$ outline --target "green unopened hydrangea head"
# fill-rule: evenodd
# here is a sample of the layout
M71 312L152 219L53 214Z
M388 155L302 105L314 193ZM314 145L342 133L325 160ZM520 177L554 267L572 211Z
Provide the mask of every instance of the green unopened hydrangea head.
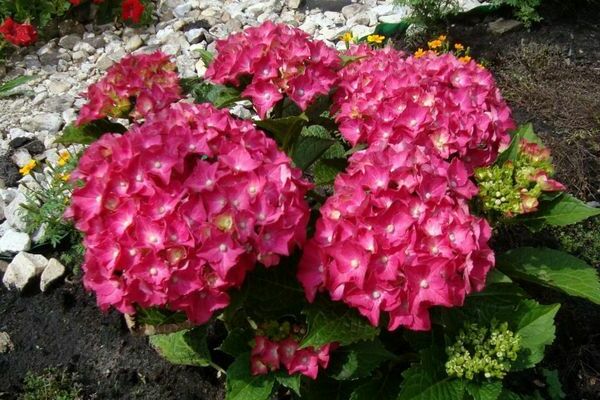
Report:
M497 165L475 169L475 176L479 189L479 196L485 211L495 211L509 217L520 214L537 211L538 199L543 192L562 191L566 188L560 183L550 178L554 173L549 150L541 145L523 139L519 144L518 155L514 161L507 161L502 165Z
M521 337L509 330L506 322L499 324L493 322L491 327L483 327L475 323L467 324L460 331L454 343L446 348L446 352L449 358L445 365L447 374L451 377L465 378L471 380L480 375L488 379L493 378L502 379L510 370L512 361L515 361L521 346Z

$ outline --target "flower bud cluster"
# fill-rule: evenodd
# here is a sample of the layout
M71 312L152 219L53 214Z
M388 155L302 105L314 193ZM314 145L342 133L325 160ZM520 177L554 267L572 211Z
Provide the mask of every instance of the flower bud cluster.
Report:
M465 378L471 380L480 374L487 378L501 379L511 370L511 361L515 361L521 348L521 337L508 329L508 324L505 322L501 324L493 323L490 329L474 323L468 324L461 330L454 343L446 348L446 352L449 358L445 365L447 374L452 377Z
M550 178L554 173L549 150L538 144L523 139L519 144L518 154L514 161L507 161L502 165L496 165L474 170L479 189L479 194L484 210L497 212L507 216L512 216L536 211L539 204L538 200L543 192L565 191L565 187L560 183Z

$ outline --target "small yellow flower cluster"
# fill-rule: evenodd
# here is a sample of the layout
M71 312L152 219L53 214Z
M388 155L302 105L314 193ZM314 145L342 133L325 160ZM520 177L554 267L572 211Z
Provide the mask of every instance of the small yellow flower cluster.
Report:
M381 35L375 34L371 35L368 35L367 38L367 42L373 44L381 44L384 42L385 38L386 37Z
M70 157L70 155L68 151L64 150L60 152L59 157L58 164L59 166L63 166L69 161Z
M453 53L457 57L460 62L467 63L473 60L470 54L470 48L465 46L460 43L455 43L452 51L450 43L447 39L447 35L441 35L435 39L428 41L428 50L424 50L423 48L419 48L414 54L414 58L420 58L426 55L430 52L436 54ZM483 64L478 64L479 67L484 68Z
M346 32L340 37L340 41L341 40L347 44L351 43L352 42L354 38L353 39L353 34L350 32Z
M24 166L18 171L24 176L30 174L31 170L33 170L37 165L37 161L32 159Z

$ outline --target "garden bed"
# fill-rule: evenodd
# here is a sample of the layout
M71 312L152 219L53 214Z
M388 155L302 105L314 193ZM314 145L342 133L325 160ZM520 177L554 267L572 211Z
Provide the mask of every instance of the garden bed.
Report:
M103 315L98 309L93 296L84 291L78 277L44 294L34 292L21 294L0 287L0 331L9 331L15 350L0 355L0 399L14 399L23 388L23 381L27 372L40 372L49 367L62 368L72 375L73 383L81 386L85 398L110 399L222 399L224 395L223 383L212 370L172 365L157 354L148 344L146 338L131 335L121 314L112 311ZM497 37L487 32L487 21L454 25L450 31L451 38L472 48L473 57L488 62L513 110L518 123L532 122L552 150L557 167L557 177L568 186L571 192L588 201L600 201L600 61L600 27L596 18L585 12L572 19L558 17L555 10L545 10L545 22L529 31L520 30ZM543 366L558 370L568 399L594 399L600 397L600 306L549 291L530 287L544 303L559 302L563 304L557 316L557 338L547 352ZM541 244L551 247L561 246L553 231L544 231L533 241L523 242L516 231L511 246L501 243L495 244L499 249L516 245ZM524 380L508 383L516 389L544 383ZM600 226L597 217L590 229Z

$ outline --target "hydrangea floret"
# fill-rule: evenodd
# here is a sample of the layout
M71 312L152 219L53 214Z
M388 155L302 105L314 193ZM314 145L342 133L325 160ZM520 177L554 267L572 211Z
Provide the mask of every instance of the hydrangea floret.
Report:
M311 346L300 349L300 340L307 330L304 326L287 322L279 323L273 321L263 325L256 333L253 343L251 354L251 374L256 375L263 375L280 369L284 367L290 375L299 374L306 376L312 379L316 379L320 367L326 369L329 363L330 351L335 350L336 344L326 344L317 349Z
M518 153L516 159L507 161L502 164L484 168L475 169L475 177L480 191L479 194L484 210L498 212L507 217L536 211L539 204L538 198L545 192L565 191L564 185L550 178L554 173L549 150L541 145L522 139L518 146Z
M229 304L228 289L241 286L247 272L259 261L266 266L276 265L281 255L288 255L293 248L304 242L309 211L303 196L311 184L301 178L301 171L291 167L289 158L277 148L275 142L247 121L239 120L207 104L197 105L177 103L148 119L143 125L136 125L123 135L106 134L86 150L71 178L81 183L74 191L71 205L66 215L75 220L76 226L85 236L84 243L87 250L83 267L85 286L96 293L99 306L105 310L112 306L124 313L135 313L135 307L162 307L185 312L191 322L198 324L208 321L214 312Z
M140 120L168 106L181 98L181 90L175 64L169 60L168 56L160 52L132 55L123 58L120 62L109 68L105 77L98 82L90 86L85 94L88 101L82 108L77 121L79 125L107 117L122 118L130 118L134 120Z
M243 87L242 96L250 99L260 117L264 118L274 105L287 96L303 110L320 95L328 94L337 78L336 72L341 63L337 51L329 47L322 41L309 39L309 35L299 29L282 24L265 23L257 27L253 27L232 35L225 39L217 41L217 55L206 71L205 77L213 82Z
M317 222L315 235L307 244L299 265L298 278L304 287L309 301L313 301L318 291L327 291L333 300L340 300L355 308L377 327L382 311L389 314L389 331L404 326L414 330L430 330L429 308L438 305L449 307L462 304L467 293L484 288L486 274L494 264L494 255L487 243L492 233L487 222L470 214L467 201L476 194L477 189L469 179L468 169L463 162L456 158L450 163L428 152L428 148L403 141L376 151L366 150L355 153L351 158L348 169L337 177L334 186L335 192L320 208L321 217Z
M333 107L341 134L352 144L365 143L371 146L383 147L407 140L424 147L443 158L459 157L470 168L489 165L496 159L498 152L504 149L510 141L509 131L514 127L510 110L501 96L490 72L473 62L462 63L452 54L438 55L432 52L416 56L407 57L401 52L388 48L373 50L362 44L349 50L348 55L358 59L339 71L339 88L334 95Z
M464 378L471 380L480 375L486 378L502 379L511 369L511 362L515 361L521 348L521 336L508 329L508 324L504 322L500 324L493 322L491 327L481 326L475 323L466 324L456 338L454 343L446 348L446 352L449 358L445 365L447 374L452 377Z

